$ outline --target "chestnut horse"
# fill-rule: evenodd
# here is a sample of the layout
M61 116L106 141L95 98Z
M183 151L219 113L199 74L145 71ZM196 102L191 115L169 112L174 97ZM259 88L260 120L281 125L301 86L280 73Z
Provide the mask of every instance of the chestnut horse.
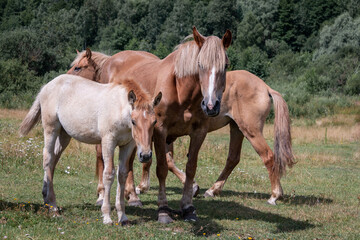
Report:
M183 194L181 201L181 208L184 219L194 221L198 220L192 200L192 186L196 170L198 153L207 133L209 116L214 117L219 115L222 95L225 88L226 76L226 68L228 61L226 50L229 46L232 38L231 33L228 29L221 40L215 36L203 37L194 26L193 31L194 40L182 44L172 53L165 58L161 60L152 54L140 51L123 51L98 62L93 58L90 50L78 55L68 73L83 76L103 83L116 81L120 82L126 78L139 79L138 83L151 94L161 90L163 96L162 101L155 111L158 118L158 122L155 127L153 138L157 162L156 172L159 181L158 208L158 221L162 223L173 222L170 216L171 210L168 205L165 188L165 182L168 172L168 168L166 158L167 146L179 136L190 135L190 143ZM100 195L104 188L100 185Z
M127 177L129 160L136 146L140 162L150 161L151 155L151 141L156 119L154 109L161 99L161 93L151 102L150 96L141 90L134 81L123 81L121 85L116 83L106 84L99 84L78 76L65 74L59 76L48 83L43 87L21 125L20 130L21 135L26 135L41 118L44 131L44 146L43 157L44 177L43 194L44 202L51 206L51 210L57 212L55 193L53 187L53 178L56 165L72 137L82 142L92 144L102 144L105 168L103 174L103 180L105 188L104 201L102 206L103 220L104 224L111 224L110 189L114 179L114 151L116 146L120 146L116 205L119 221L122 225L127 224L128 220L125 214L124 196L125 182Z
M208 132L216 130L230 124L230 140L228 156L225 167L213 186L206 191L204 197L213 197L220 194L227 179L240 160L240 155L244 136L247 138L255 150L261 158L268 171L271 184L272 193L268 203L276 206L276 200L284 194L280 182L280 178L285 172L287 166L291 167L294 165L291 140L289 112L286 102L278 92L272 89L262 80L246 70L227 72L226 83L226 87L221 105L221 111L219 115L213 118L209 119ZM273 100L275 116L274 125L274 154L266 142L263 136L263 129L266 118L270 112L271 104L271 99ZM151 160L147 163L144 163L142 181L136 189L136 193L133 189L126 189L127 193L132 195L131 198L137 198L136 194L144 192L149 188L149 171L151 164ZM168 148L167 159L169 170L175 174L183 184L185 181L185 174L175 166L173 156L173 144ZM194 191L194 195L198 194Z

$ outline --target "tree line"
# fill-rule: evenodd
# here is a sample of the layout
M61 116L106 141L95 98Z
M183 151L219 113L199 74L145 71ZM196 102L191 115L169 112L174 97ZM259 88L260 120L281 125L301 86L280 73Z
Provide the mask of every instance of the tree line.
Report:
M337 107L349 104L349 96L359 97L360 89L359 58L360 54L360 0L183 0L57 0L0 0L0 96L0 107L28 107L40 86L66 70L76 55L76 49L82 50L87 47L110 55L126 49L148 51L162 58L168 55L190 32L194 24L203 35L213 35L222 36L228 28L233 32L233 42L228 51L230 62L230 70L243 69L253 72L282 93L289 104L291 113L293 117L316 116L330 113Z

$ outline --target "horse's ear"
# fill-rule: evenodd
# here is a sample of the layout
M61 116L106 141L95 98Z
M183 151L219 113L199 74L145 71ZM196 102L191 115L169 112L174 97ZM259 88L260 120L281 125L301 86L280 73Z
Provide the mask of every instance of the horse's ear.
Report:
M202 47L204 42L205 42L205 37L200 34L197 30L195 26L193 26L193 36L195 41L199 47L200 48Z
M223 37L222 40L223 45L226 50L230 45L232 40L232 34L230 30L226 30L226 32Z
M159 94L154 98L153 105L153 107L157 106L160 102L162 97L162 92L157 93Z
M132 106L132 108L136 100L136 96L133 90L131 90L128 94L128 100L129 102Z
M86 57L89 61L91 59L92 53L90 49L91 48L86 48Z

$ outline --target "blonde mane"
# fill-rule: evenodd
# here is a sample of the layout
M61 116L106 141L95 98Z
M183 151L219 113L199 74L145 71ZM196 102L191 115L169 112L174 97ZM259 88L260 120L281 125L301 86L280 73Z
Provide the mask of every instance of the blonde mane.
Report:
M186 42L181 44L176 47L177 53L175 59L175 73L177 77L182 78L188 76L195 75L199 73L199 66L205 69L212 69L214 66L217 71L225 69L226 61L226 54L225 50L221 41L218 37L214 36L208 36L199 52L199 46L193 41ZM188 39L188 37L184 39Z

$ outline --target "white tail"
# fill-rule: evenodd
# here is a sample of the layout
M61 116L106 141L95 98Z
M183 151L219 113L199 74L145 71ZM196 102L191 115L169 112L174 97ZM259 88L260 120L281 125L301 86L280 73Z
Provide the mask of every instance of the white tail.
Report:
M19 132L21 136L23 136L27 135L30 131L36 124L38 122L39 122L41 115L41 108L40 104L39 95L37 97L25 118L21 123Z

